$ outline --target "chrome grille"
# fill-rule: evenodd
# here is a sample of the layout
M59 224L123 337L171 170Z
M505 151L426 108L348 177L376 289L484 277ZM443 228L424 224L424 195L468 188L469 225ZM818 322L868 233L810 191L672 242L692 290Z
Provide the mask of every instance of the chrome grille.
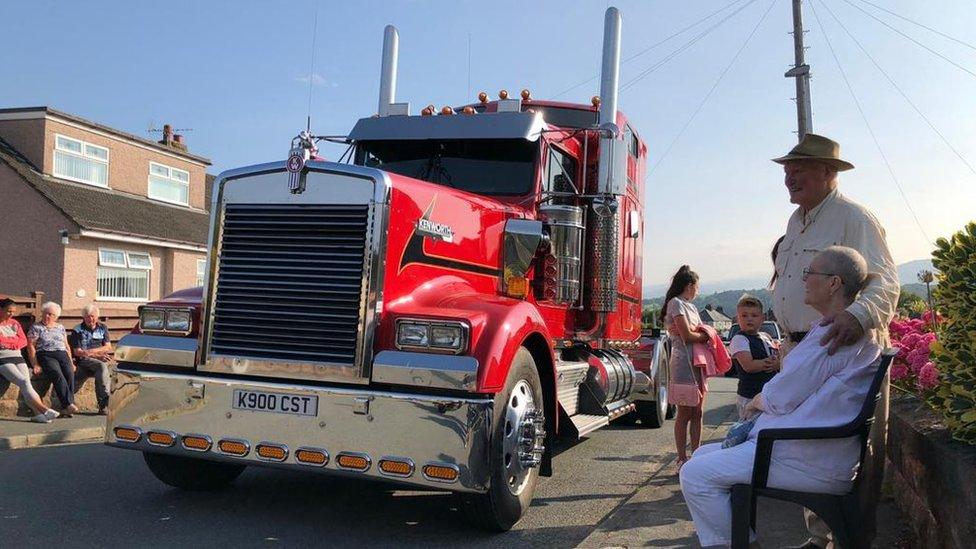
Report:
M355 365L364 259L369 219L369 205L293 205L227 204L224 210L210 348L213 354L306 363L317 362L345 365Z

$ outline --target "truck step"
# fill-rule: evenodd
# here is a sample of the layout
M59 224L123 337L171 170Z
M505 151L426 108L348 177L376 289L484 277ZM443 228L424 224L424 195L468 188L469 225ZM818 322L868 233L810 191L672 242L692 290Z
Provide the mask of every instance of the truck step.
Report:
M609 424L609 418L605 415L597 415L577 414L570 417L572 423L576 431L576 437L583 437L589 433Z

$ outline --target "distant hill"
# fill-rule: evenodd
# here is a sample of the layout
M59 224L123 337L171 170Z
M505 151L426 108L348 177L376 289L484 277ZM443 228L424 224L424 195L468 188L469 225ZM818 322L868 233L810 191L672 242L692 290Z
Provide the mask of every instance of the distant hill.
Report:
M721 307L727 316L734 317L737 302L744 292L759 298L767 310L772 307L772 300L770 292L764 288L747 290L743 289L731 290L704 295L699 295L693 302L699 310L710 304L715 308ZM926 295L925 284L915 283L902 285L901 289L902 293L912 293L924 299ZM661 306L663 302L663 296L644 300L644 306Z
M911 293L916 295L924 299L926 298L926 288L925 284L915 282L917 283L905 284L901 285L901 293Z
M913 285L918 282L917 274L924 270L928 270L937 272L933 266L931 260L925 259L921 259L905 263L898 265L897 270L900 282L903 286L908 285ZM923 286L923 296L924 294L924 284Z

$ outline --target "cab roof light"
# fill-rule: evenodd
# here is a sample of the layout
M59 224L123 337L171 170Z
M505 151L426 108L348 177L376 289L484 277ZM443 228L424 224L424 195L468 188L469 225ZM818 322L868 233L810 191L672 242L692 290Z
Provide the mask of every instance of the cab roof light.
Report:
M443 106L440 112L441 115L451 115L455 114L454 110L452 107L448 106Z
M487 93L483 91L478 94L478 98L479 100L482 104L486 104L488 101L489 97Z
M601 98L598 96L593 96L591 99L591 103L594 107L598 107L601 103Z
M287 458L288 452L287 447L281 444L263 442L256 445L256 452L259 458L268 461L282 462Z
M114 428L113 432L117 440L124 442L133 443L139 442L142 436L142 432L139 428L120 426Z
M503 89L499 91L499 98L503 100L508 99L509 95L508 91L504 89Z
M476 112L474 108L470 106L465 106L462 111L464 115L471 115L476 114Z
M531 94L530 90L526 88L527 89L522 89L520 94L522 99L525 101L527 101L531 99Z

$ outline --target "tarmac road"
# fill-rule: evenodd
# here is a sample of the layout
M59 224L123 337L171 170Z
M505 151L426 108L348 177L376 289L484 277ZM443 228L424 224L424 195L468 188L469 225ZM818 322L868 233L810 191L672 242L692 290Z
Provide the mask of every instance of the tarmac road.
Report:
M75 444L0 452L0 546L142 547L206 546L210 547L327 546L385 547L390 546L445 547L449 546L508 547L523 543L531 546L572 547L586 539L606 517L655 476L673 475L673 435L670 422L662 429L616 426L597 431L585 440L560 447L554 461L555 476L540 480L531 511L507 534L488 534L469 527L456 510L452 494L403 490L391 485L332 478L313 474L250 467L229 489L210 493L186 493L162 484L149 473L140 453L93 444ZM734 413L734 379L713 379L706 407L706 426L720 424Z

